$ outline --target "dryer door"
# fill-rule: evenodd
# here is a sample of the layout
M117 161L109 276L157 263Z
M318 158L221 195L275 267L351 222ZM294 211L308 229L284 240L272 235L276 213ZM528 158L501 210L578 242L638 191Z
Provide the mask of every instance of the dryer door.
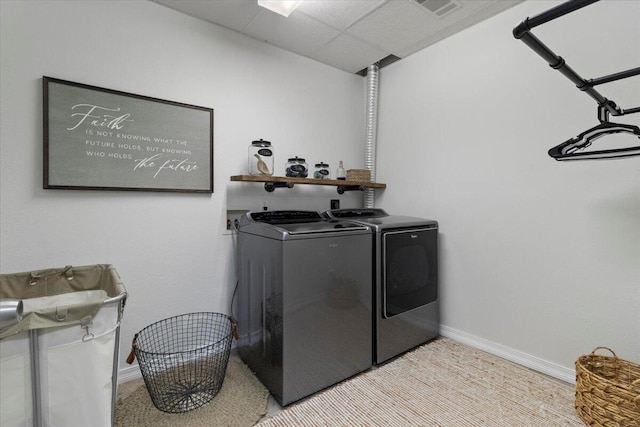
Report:
M438 297L437 228L422 228L418 229L407 229L384 232L382 236L382 316L388 318L436 301Z

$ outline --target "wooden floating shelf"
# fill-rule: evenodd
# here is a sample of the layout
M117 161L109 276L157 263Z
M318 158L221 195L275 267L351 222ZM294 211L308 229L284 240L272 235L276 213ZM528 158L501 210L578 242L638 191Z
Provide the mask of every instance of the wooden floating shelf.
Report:
M344 191L359 190L363 190L367 188L380 189L385 189L387 184L364 181L353 181L325 179L303 178L292 177L270 176L236 175L230 178L231 181L242 182L258 182L265 183L265 189L270 192L277 188L285 187L292 188L294 184L315 185L333 186L338 188L338 193L342 194Z

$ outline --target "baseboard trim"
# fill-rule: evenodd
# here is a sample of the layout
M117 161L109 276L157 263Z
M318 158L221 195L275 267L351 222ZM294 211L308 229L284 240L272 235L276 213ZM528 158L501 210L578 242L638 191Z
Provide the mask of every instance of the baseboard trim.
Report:
M119 370L118 375L118 384L122 384L129 381L135 380L142 377L140 370L137 364L132 366L126 367Z
M470 346L518 364L552 377L571 384L575 384L575 371L559 365L528 354L458 330L444 325L440 325L440 335ZM138 379L142 377L139 367L136 365L119 369L118 378L119 384ZM236 349L231 349L234 354Z
M522 352L452 328L444 325L440 325L440 335L470 346L502 358L513 362L570 384L575 384L575 371L559 365Z

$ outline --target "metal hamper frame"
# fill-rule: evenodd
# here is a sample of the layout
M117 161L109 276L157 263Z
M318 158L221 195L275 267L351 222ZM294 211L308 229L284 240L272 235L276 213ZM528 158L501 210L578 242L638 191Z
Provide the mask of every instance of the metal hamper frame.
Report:
M111 379L112 383L111 398L111 426L115 421L115 403L117 399L117 390L118 362L120 342L120 323L123 316L125 303L128 295L122 282L108 283L120 294L103 299L97 307L92 308L94 314L87 316L85 311L81 313L82 319L64 323L59 326L46 325L42 326L41 320L34 320L28 317L31 313L26 313L23 319L22 314L22 301L28 301L32 289L24 284L35 285L38 280L44 280L48 289L47 279L54 282L50 288L59 289L65 288L63 293L71 293L75 291L66 289L64 282L73 280L74 276L87 272L91 273L100 272L98 283L103 285L105 272L119 277L113 266L106 264L89 266L75 267L68 266L62 269L52 269L21 273L0 275L0 297L0 301L9 301L3 298L20 298L19 292L24 289L27 295L20 301L20 307L15 323L0 330L0 339L15 335L20 332L27 332L29 355L29 369L31 381L31 387L32 423L34 427L43 427L42 391L40 355L40 334L44 327L52 330L75 325L85 329L86 333L82 340L87 341L93 338L93 334L89 330L93 317L106 306L117 304L117 322L115 328L112 332L114 341ZM55 295L52 291L37 297ZM64 318L56 318L62 322L66 317L66 312ZM59 316L56 307L55 316ZM62 288L57 284L62 282Z

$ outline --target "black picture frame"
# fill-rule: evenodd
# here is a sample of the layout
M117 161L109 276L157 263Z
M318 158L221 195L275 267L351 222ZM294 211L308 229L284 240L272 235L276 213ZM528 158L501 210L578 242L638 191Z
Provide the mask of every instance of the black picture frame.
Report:
M214 154L214 110L212 109L43 76L43 189L213 193Z

